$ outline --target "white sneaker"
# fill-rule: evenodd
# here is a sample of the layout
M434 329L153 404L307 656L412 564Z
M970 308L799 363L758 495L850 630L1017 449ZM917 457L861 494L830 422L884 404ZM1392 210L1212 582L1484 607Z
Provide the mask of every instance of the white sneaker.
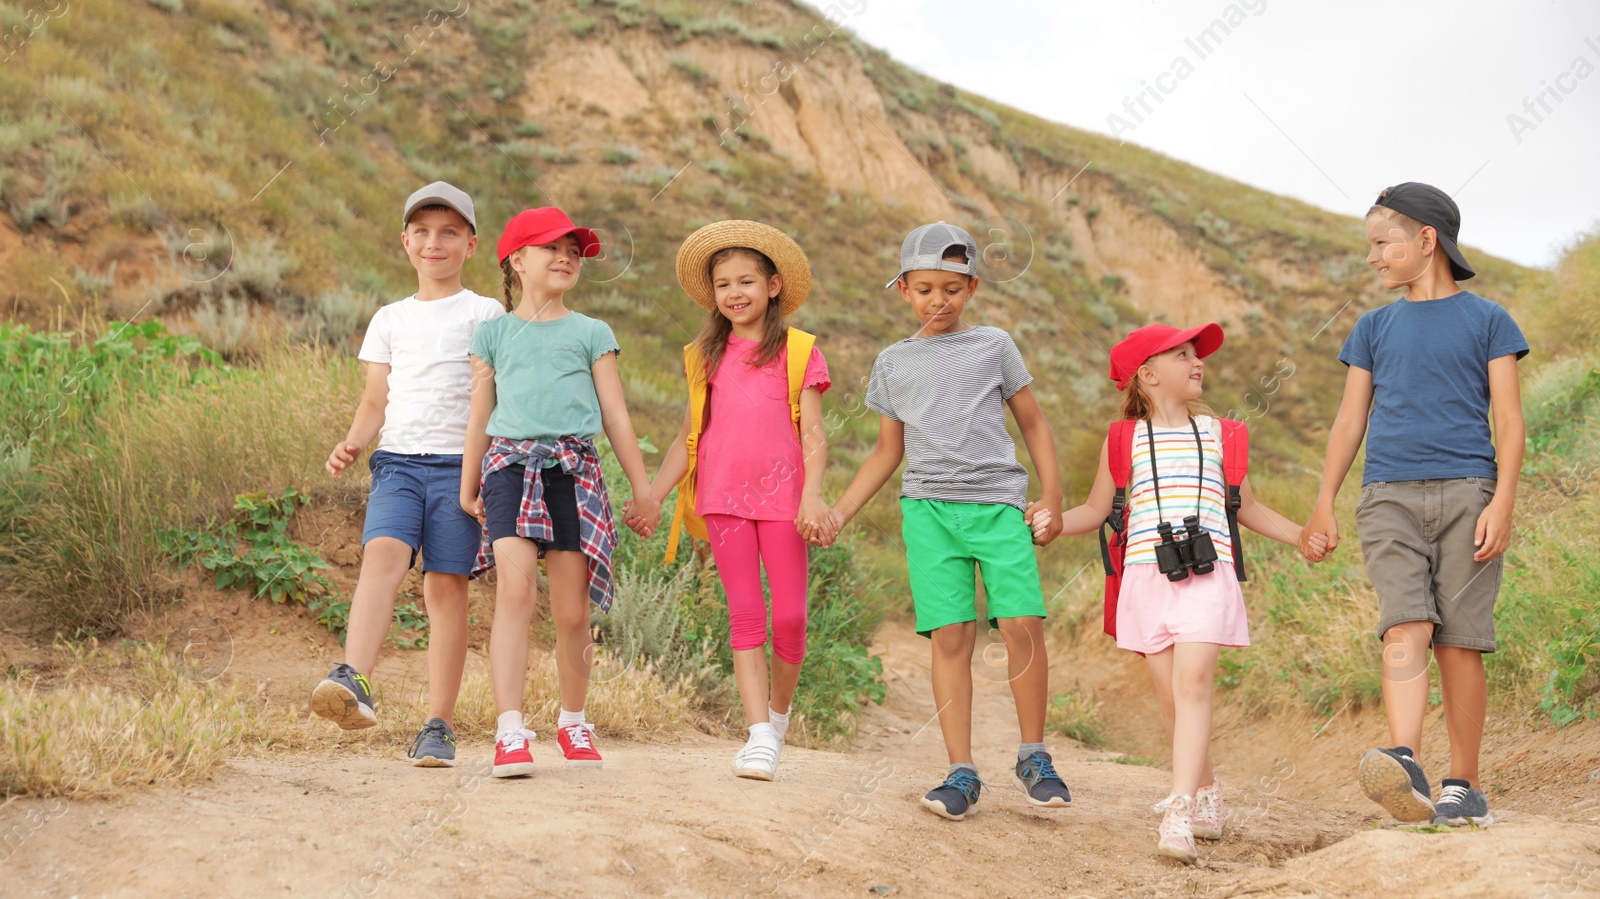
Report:
M774 780L783 742L770 736L753 735L733 760L733 773L739 777L767 781Z

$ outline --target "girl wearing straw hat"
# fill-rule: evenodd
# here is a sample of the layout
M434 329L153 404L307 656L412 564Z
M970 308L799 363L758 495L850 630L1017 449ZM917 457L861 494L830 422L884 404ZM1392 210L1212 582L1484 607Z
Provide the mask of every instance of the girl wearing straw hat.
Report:
M698 229L681 246L676 265L680 286L709 314L699 336L684 350L690 400L684 423L653 482L651 499L659 504L676 486L680 491L667 553L668 562L674 559L681 525L708 542L728 597L735 675L749 724L750 739L732 762L736 776L771 781L775 775L806 646L808 542L830 545L836 532L821 494L826 451L820 396L830 385L826 364L811 335L786 326L785 319L803 304L812 285L808 260L797 243L776 228L749 221L723 221ZM762 588L763 566L770 586L773 654L769 667L766 650L768 611ZM626 523L653 527L655 522L630 518Z

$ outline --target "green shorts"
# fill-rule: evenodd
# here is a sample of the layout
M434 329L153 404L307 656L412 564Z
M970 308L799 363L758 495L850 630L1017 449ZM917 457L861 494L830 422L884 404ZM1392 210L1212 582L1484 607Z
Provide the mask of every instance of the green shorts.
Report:
M902 526L918 634L926 636L940 627L977 620L975 566L982 574L991 626L997 626L997 619L1046 616L1040 577L1030 530L1020 509L1006 504L969 503L901 498Z

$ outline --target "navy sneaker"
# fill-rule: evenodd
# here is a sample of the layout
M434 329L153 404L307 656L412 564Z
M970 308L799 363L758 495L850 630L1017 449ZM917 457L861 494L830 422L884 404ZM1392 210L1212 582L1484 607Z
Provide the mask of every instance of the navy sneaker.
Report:
M433 718L425 725L416 737L407 755L413 760L412 765L420 767L456 767L456 738L454 732L443 719Z
M1482 791L1474 788L1464 779L1446 778L1442 783L1440 800L1435 807L1435 813L1431 823L1440 825L1459 826L1469 825L1488 826L1494 822L1488 807L1486 796Z
M1419 822L1431 820L1435 813L1428 781L1419 763L1411 755L1388 749L1375 748L1367 751L1361 759L1358 780L1365 795L1382 806L1392 817L1403 822Z
M923 806L936 814L953 821L961 821L975 804L984 785L980 778L970 770L962 768L948 775L942 785L925 795L921 801Z
M1035 751L1025 759L1017 761L1013 784L1026 795L1029 804L1044 807L1063 807L1071 805L1070 792L1054 768L1052 756L1047 751Z
M357 729L371 727L376 724L376 717L373 709L374 701L369 683L366 677L347 664L341 664L332 670L327 677L317 685L312 696L312 709L318 715L333 721L344 729Z

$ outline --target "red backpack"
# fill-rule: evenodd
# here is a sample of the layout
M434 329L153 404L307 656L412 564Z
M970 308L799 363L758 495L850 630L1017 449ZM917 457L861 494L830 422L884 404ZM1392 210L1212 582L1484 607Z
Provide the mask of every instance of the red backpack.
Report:
M1127 487L1131 474L1131 460L1136 420L1126 419L1110 423L1107 443L1108 467L1116 489L1110 514L1100 527L1100 546L1106 578L1103 627L1106 634L1116 637L1117 603L1126 550ZM1228 490L1226 509L1235 572L1239 581L1247 580L1236 514L1241 504L1240 486L1248 473L1249 448L1247 424L1239 420L1217 419L1221 427L1223 467ZM1107 527L1112 531L1108 540Z

